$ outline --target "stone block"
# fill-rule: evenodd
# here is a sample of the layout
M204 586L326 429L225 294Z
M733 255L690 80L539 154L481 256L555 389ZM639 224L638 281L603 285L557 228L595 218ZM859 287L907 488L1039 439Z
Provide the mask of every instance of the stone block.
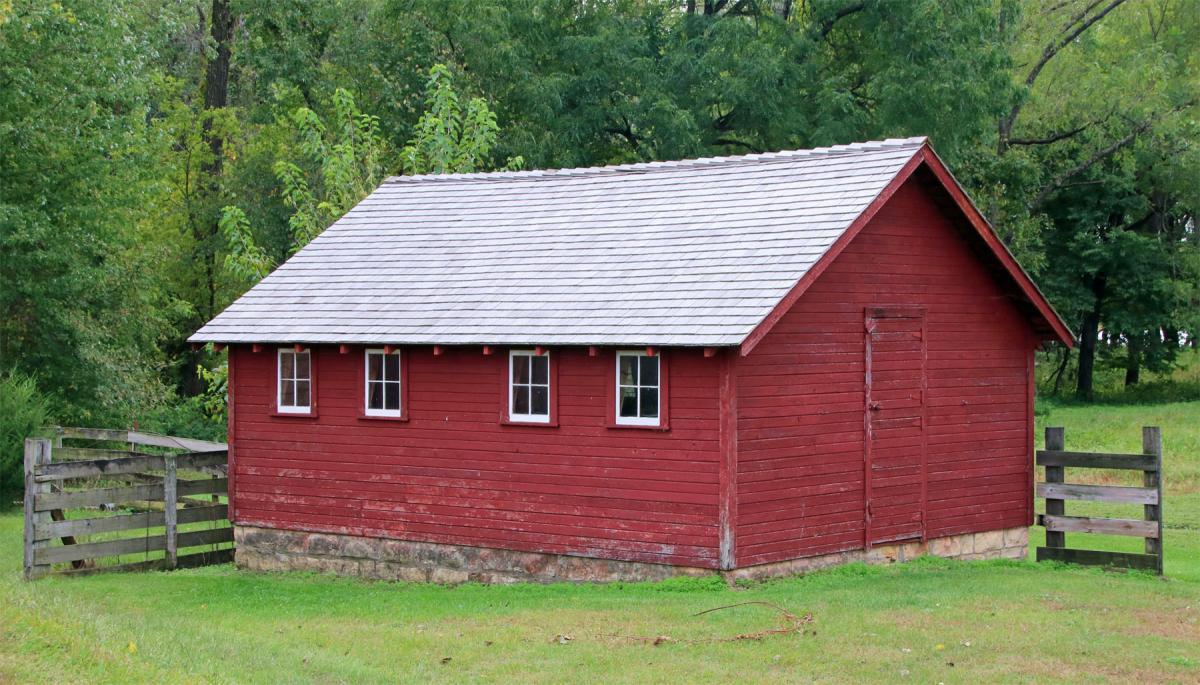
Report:
M340 542L340 555L347 557L374 560L379 560L383 558L383 541L376 538L345 536Z
M1000 558L1004 558L1018 560L1023 560L1028 558L1028 548L1024 546L1018 547L1010 547L1006 548L1000 552Z
M937 556L951 558L960 556L965 552L973 552L972 548L964 549L963 539L962 536L946 536L948 537L936 538L928 541L927 548L929 553Z
M304 544L304 550L308 555L325 556L337 556L341 555L343 541L341 536L331 534L313 533L309 533Z
M556 577L563 580L576 581L576 582L592 580L596 576L595 565L589 565L585 559L579 557L565 556L560 556L558 560L556 571Z
M1028 543L1029 529L1026 527L1017 527L1004 530L1004 547L1027 547Z
M899 553L899 561L903 562L910 561L919 557L925 553L925 545L920 542L906 542L898 545Z
M381 540L379 551L379 561L391 562L408 560L412 558L411 551L411 544L406 541L396 540Z
M429 574L429 582L446 585L458 585L469 581L469 574L465 571L459 569L443 568L439 567L431 570Z
M522 582L526 582L530 579L526 576L498 571L482 571L478 572L473 572L468 574L468 580L471 582L496 585L511 584Z
M268 529L236 526L235 531L235 542L238 547L246 546L265 551L286 551L288 538L286 534Z
M1004 530L995 530L975 533L973 537L973 551L977 553L986 553L1001 550L1004 546Z
M507 570L516 571L533 576L555 577L557 572L557 566L554 555L530 553L520 553L513 558L513 566Z
M883 545L873 547L865 553L865 561L870 564L884 565L895 563L900 559L900 547L897 545Z
M390 561L375 561L373 565L375 577L381 580L412 582L428 582L429 573L427 569Z

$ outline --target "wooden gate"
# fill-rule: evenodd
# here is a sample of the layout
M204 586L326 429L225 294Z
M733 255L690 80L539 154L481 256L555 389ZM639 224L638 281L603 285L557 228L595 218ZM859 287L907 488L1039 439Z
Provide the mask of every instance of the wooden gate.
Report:
M1036 464L1045 467L1047 482L1037 483L1036 494L1046 500L1046 512L1038 516L1037 523L1046 528L1046 546L1037 548L1037 561L1052 560L1081 564L1155 570L1160 576L1163 572L1162 526L1162 479L1161 475L1162 445L1159 427L1143 427L1143 454L1116 454L1066 451L1064 428L1048 427L1045 432L1045 449L1036 453ZM1145 554L1066 548L1066 532L1080 532L1141 537L1145 539ZM1115 469L1142 471L1142 487L1065 483L1065 468ZM1120 519L1065 515L1065 500L1076 500L1143 505L1143 519Z
M24 573L27 580L57 572L74 574L114 570L142 570L190 567L231 561L233 534L225 504L227 448L225 444L132 431L59 427L54 438L30 438L25 441L25 488ZM106 445L101 447L62 446L65 441Z
M927 485L925 418L926 384L926 360L925 311L916 307L868 307L865 319L865 383L864 454L865 546L906 539L925 537Z

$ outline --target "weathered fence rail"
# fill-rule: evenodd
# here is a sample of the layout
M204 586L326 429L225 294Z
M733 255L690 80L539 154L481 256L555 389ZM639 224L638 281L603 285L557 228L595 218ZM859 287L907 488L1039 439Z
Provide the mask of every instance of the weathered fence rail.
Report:
M1047 512L1039 515L1037 523L1046 528L1046 546L1037 548L1037 561L1054 560L1080 564L1154 570L1161 575L1163 571L1162 524L1162 441L1159 427L1143 427L1143 454L1120 454L1065 451L1065 430L1060 427L1048 427L1045 433L1045 449L1036 453L1036 464L1045 467L1045 481L1036 485L1036 495L1045 498ZM1067 532L1076 532L1140 537L1145 539L1145 554L1067 548L1066 537ZM1143 475L1142 487L1065 483L1065 468L1111 469L1141 471ZM1142 519L1066 516L1065 505L1067 500L1143 505Z
M28 438L25 443L25 526L24 573L28 580L56 572L75 573L182 568L232 561L232 528L228 522L228 507L219 497L227 493L227 448L225 444L132 431L59 427L54 438ZM104 447L63 446L63 441L107 443ZM92 509L96 516L68 517L67 511ZM181 531L180 525L207 524L202 529ZM96 563L106 557L118 557L114 563ZM141 560L120 559L131 555L141 555ZM111 443L123 443L127 449L117 449ZM58 564L69 564L69 568L55 569ZM127 535L140 530L142 535Z

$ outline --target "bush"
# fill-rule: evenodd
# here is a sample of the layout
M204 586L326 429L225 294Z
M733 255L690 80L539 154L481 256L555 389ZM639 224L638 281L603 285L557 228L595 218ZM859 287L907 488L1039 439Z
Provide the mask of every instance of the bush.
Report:
M0 492L13 492L21 489L23 482L24 438L41 433L51 421L51 411L49 402L38 390L34 379L14 371L0 374Z
M226 440L226 430L224 421L217 421L208 414L203 396L188 398L178 398L174 401L143 412L139 417L138 425L139 429L160 434L221 442Z

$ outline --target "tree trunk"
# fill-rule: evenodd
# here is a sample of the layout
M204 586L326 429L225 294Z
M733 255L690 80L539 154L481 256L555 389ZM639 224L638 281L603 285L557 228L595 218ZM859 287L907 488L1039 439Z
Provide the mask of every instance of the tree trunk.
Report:
M215 316L217 304L217 264L219 227L215 201L222 193L223 155L224 138L213 134L212 111L226 107L228 103L229 77L235 21L227 0L213 0L208 21L216 53L205 60L204 101L205 116L202 123L202 136L211 153L211 159L205 161L200 167L203 195L211 201L212 214L198 217L192 224L193 236L201 263L203 290L201 302L196 303L202 318L207 320ZM185 396L194 396L203 391L204 385L197 373L197 366L202 360L203 352L187 350L182 371L181 390Z
M204 108L207 113L226 107L228 103L229 74L234 22L227 0L213 0L210 18L211 37L216 46L215 57L206 61ZM203 250L206 297L204 317L208 319L216 314L216 259L218 250L215 242L219 233L218 218L215 213L205 221L200 222L197 227L205 233L198 238L207 248ZM212 116L205 116L202 125L202 134L211 152L211 159L201 166L200 170L208 185L206 194L212 199L221 193L221 177L223 173L223 136L212 134Z
M1106 288L1106 275L1102 273L1093 277L1092 288L1094 302L1092 310L1088 312L1084 318L1080 334L1078 373L1076 393L1077 398L1088 401L1092 400L1094 396L1093 384L1094 378L1094 367L1101 315Z
M1125 374L1125 387L1128 388L1139 383L1140 377L1140 365L1141 353L1139 344L1135 341L1131 339L1127 346L1127 354Z
M212 110L226 107L228 103L228 85L234 22L234 18L229 8L228 0L213 0L210 18L211 36L216 46L215 57L206 61L205 89L204 110ZM204 170L215 176L221 174L223 141L219 136L210 136L212 125L211 119L206 119L202 125L205 138L213 154L213 158L210 164L206 164Z
M1057 397L1060 392L1062 382L1071 357L1071 348L1064 345L1061 346L1060 361L1053 375L1053 387L1052 394Z

